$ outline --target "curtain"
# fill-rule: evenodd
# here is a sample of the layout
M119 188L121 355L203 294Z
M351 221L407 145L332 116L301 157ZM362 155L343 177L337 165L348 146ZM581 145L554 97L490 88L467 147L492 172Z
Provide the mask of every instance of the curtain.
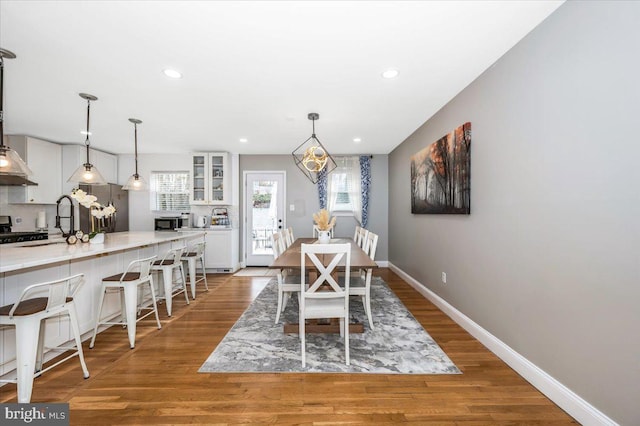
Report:
M361 226L366 228L368 221L369 193L369 188L371 180L371 169L370 156L360 156L359 159L360 170L361 192Z
M327 209L327 173L325 168L318 173L318 179L317 184L319 201L320 209Z

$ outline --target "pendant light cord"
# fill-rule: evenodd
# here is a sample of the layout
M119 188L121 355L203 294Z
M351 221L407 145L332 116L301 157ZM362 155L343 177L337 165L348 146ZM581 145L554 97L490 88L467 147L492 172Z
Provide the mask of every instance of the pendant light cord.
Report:
M4 142L4 122L3 101L3 97L4 75L4 58L0 54L0 147L5 147Z
M137 142L137 123L134 123L134 128L135 140L134 144L135 158L135 173L136 179L139 175L138 174L138 161Z
M86 163L89 164L89 147L90 143L89 136L90 113L90 100L87 100L87 109L86 132L87 132L85 141L86 149Z

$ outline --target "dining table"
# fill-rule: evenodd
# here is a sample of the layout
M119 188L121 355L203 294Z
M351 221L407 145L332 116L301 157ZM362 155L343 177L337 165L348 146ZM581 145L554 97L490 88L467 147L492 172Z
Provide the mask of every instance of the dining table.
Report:
M301 264L301 245L318 243L318 238L297 238L283 253L267 267L271 269L287 269L300 271L302 269ZM359 269L371 269L379 267L375 261L352 239L348 237L342 238L332 238L329 244L341 244L350 243L351 249L350 270ZM334 321L312 320L312 322L306 325L305 329L307 333L339 333L339 324ZM315 280L316 269L312 262L307 256L304 269L310 273L309 281L311 282ZM364 327L362 323L349 323L349 333L360 333L364 332ZM284 323L284 333L298 333L299 329L299 324ZM326 267L331 261L334 256L325 256L319 255L318 257ZM345 261L344 257L337 266L337 271L345 271Z

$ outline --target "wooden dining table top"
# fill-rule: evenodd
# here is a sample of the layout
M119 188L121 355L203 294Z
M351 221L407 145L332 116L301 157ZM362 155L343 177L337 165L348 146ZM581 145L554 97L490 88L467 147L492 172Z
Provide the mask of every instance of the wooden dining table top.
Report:
M301 269L301 244L305 243L310 244L317 243L317 238L297 238L291 246L284 251L269 267L271 269ZM331 240L331 243L341 244L350 243L351 247L351 268L363 268L361 269L378 268L377 264L350 238L336 238ZM307 257L305 267L313 267L312 261ZM340 262L344 268L345 259Z

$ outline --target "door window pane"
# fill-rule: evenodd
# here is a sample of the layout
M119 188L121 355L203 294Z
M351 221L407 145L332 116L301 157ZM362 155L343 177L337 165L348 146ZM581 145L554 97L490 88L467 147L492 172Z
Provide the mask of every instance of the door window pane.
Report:
M253 228L252 231L252 254L273 254L270 241L272 234L278 231L277 214L277 194L278 188L277 181L264 180L262 181L254 181L252 191L252 204L251 211Z

